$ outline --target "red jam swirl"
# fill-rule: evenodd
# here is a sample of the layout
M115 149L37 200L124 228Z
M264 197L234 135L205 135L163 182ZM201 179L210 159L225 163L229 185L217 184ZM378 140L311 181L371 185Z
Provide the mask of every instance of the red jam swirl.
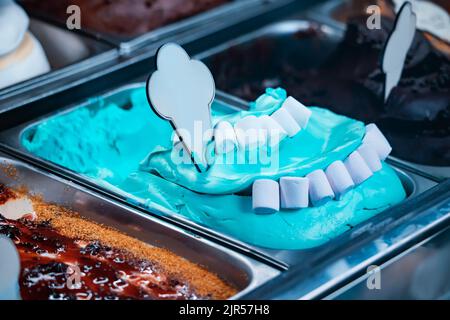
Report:
M21 260L21 272L20 281L21 295L23 299L43 300L52 299L58 300L75 299L95 300L112 299L168 299L172 300L195 299L199 298L187 285L176 279L159 272L157 267L150 261L132 258L124 251L105 246L98 242L88 242L66 237L55 231L49 223L43 222L38 223L22 219L17 221L8 220L0 215L0 234L10 238L15 244L19 252Z

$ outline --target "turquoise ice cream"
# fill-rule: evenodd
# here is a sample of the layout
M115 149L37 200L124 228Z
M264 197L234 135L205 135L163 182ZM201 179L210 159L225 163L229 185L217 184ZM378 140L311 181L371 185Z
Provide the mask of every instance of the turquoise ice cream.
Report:
M284 176L303 176L317 169L324 169L336 160L343 160L361 145L365 132L364 124L321 108L311 107L312 115L307 127L294 137L283 140L280 144L275 163L259 164L222 164L218 157L206 173L199 173L191 163L176 164L171 160L174 151L172 140L173 129L170 124L154 114L148 105L144 86L122 93L120 98L96 99L86 105L48 119L27 130L22 139L23 146L33 154L87 176L99 183L120 192L128 198L146 205L149 209L162 208L213 229L254 245L276 249L301 249L314 247L326 242L359 223L402 201L406 195L398 176L390 166L384 163L382 169L339 199L330 201L320 206L297 210L285 210L269 215L257 215L252 209L252 199L248 191L254 181L261 178L277 179ZM223 120L233 123L248 115L268 115L279 108L287 97L283 89L269 89L246 111L230 112L217 103L212 106L214 123ZM234 151L237 157L240 151Z

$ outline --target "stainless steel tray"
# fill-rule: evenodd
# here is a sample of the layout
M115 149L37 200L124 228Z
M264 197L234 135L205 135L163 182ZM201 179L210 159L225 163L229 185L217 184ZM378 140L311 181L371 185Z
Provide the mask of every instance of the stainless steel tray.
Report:
M379 290L369 290L367 286L368 275L365 275L352 282L339 290L326 297L326 299L341 300L353 300L357 299L366 300L385 300L389 299L414 300L450 300L450 268L448 267L450 263L450 227L416 245L400 255L384 263L380 268L381 281Z
M331 54L342 38L346 26L329 16L333 9L343 1L333 1L317 7L304 14L312 19L300 19L288 18L232 40L198 54L197 58L202 59L210 68L215 76L218 88L246 99L256 99L255 91L263 91L263 87L281 85L270 78L276 77L282 68L286 66L286 61L291 66L299 69L320 64ZM429 166L417 164L394 157L391 159L402 165L425 175L433 180L440 181L450 177L450 167ZM226 67L240 60L239 72L233 72L231 68ZM293 40L299 37L299 34L307 34L303 41ZM308 36L314 32L315 37ZM251 94L246 87L251 89ZM243 86L252 84L248 87Z
M86 186L104 194L111 196L126 204L129 196L122 194L118 191L108 189L89 178L57 165L39 158L29 153L21 144L21 136L40 122L49 117L88 105L93 101L88 99L83 103L77 103L63 107L38 118L32 119L10 129L0 133L0 146L15 156L40 166L52 172L74 180ZM193 222L180 215L162 210L159 212L154 211L150 213L172 223L179 224L193 229L205 235L216 239L233 247L237 250L242 250L256 257L281 268L287 268L292 265L305 261L322 249L321 247L304 250L271 250L249 245L238 240ZM413 198L435 185L435 183L420 176L397 168L397 172L403 183L409 198ZM231 96L225 95L219 92L216 99L223 107L228 108L239 109L246 105L244 102ZM102 95L106 99L114 95L119 96L126 102L127 96L124 92L144 84L137 83L130 84L108 92ZM136 203L128 203L130 205L136 205Z
M402 205L391 208L384 215L390 218L380 217L356 227L350 232L339 237L316 257L292 268L245 296L244 299L314 299L333 298L344 292L368 276L369 267L377 267L381 268L382 291L387 292L386 275L382 269L389 266L389 262L407 256L425 241L436 234L439 238L442 230L448 229L450 222L450 180L447 180ZM442 279L443 272L426 272L425 279L427 284ZM400 280L396 277L393 282L396 287ZM406 275L406 270L400 269L401 276ZM427 265L432 261L425 260ZM413 262L409 267L415 267Z
M236 299L277 275L279 271L260 262L207 240L197 235L154 218L148 215L115 202L92 192L75 184L16 160L0 152L0 166L13 166L18 174L11 177L0 169L0 183L10 186L25 186L31 193L41 195L47 202L64 206L74 210L87 219L112 227L140 240L155 246L165 248L174 253L206 268L237 288L240 292L232 299Z
M344 34L344 29L332 27L312 20L290 18L263 27L257 30L221 44L198 54L195 58L203 60L211 70L216 80L216 84L219 89L247 100L253 100L263 93L267 86L278 86L283 84L273 82L272 78L278 77L286 64L301 70L312 66L319 66L334 50ZM251 94L240 88L250 84L255 84L251 88ZM238 71L234 71L227 67L235 64L239 60Z
M233 24L250 18L260 14L289 4L294 2L294 0L271 0L267 1L261 0L232 0L231 2L212 9L181 20L148 32L135 36L116 36L88 29L82 29L81 32L108 42L120 48L122 52L129 52L138 47L173 37L181 34L187 32L191 35L200 31L210 33L223 27L225 22L226 25ZM36 13L30 10L30 14L34 15L39 18L56 24L65 27L65 21L59 21L53 17L40 12Z

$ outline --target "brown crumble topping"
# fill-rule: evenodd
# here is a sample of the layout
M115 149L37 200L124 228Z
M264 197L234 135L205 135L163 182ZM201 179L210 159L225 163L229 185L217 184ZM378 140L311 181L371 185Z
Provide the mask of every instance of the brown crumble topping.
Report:
M17 179L18 173L17 175L17 170L15 166L11 164L7 163L0 163L0 170L8 177L13 179Z

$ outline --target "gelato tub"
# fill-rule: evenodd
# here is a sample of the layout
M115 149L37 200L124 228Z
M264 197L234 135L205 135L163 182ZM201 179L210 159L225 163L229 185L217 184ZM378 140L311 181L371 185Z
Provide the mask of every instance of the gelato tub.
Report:
M159 1L125 0L107 2L101 1L44 1L24 0L19 3L33 16L41 20L53 23L65 28L67 20L79 12L81 16L79 32L101 39L120 47L122 51L128 53L144 45L151 45L159 42L163 39L175 36L183 41L188 38L191 40L205 35L209 35L226 27L288 5L294 0L282 0L274 2L266 2L259 0L163 0ZM67 9L73 14L67 14Z
M255 179L265 177L275 178L292 173L302 176L347 156L359 146L366 127L361 123L320 108L314 108L310 126L300 137L287 140L280 154L279 166L262 167L251 165L214 165L205 176L198 174L190 164L174 165L171 161L172 151L172 127L152 113L147 101L144 86L136 85L120 89L102 97L91 99L84 105L77 106L27 127L21 134L22 149L35 156L57 164L87 178L95 185L120 194L130 202L138 204L150 210L163 210L252 245L278 250L283 249L295 250L313 248L325 243L359 223L376 215L391 206L401 202L414 191L414 183L408 183L408 178L386 164L372 178L361 184L339 201L331 201L322 206L283 212L273 215L256 215L251 208L251 197L247 191ZM231 121L254 111L236 111L217 101L213 106L213 121L226 118ZM262 108L270 106L276 110L286 97L284 89L270 90L255 103ZM304 150L300 153L296 147L301 145Z
M0 235L14 240L20 255L22 267L19 281L22 299L125 299L129 298L148 299L236 298L278 274L276 270L204 239L120 205L72 184L5 156L0 157ZM66 273L71 268L82 272L81 287L71 288L65 286L67 278L73 273ZM21 210L19 217L12 218L9 203L20 200L31 202L32 214L28 205L15 206L15 211Z
M134 0L130 1L124 0L107 2L103 1L87 1L83 0L73 1L45 1L23 0L20 3L29 11L60 22L66 21L68 15L66 11L68 7L74 5L79 7L82 15L82 23L83 29L119 37L134 37L166 25L198 14L204 12L232 1L233 0L191 0L187 1L173 0L162 0L154 1Z

